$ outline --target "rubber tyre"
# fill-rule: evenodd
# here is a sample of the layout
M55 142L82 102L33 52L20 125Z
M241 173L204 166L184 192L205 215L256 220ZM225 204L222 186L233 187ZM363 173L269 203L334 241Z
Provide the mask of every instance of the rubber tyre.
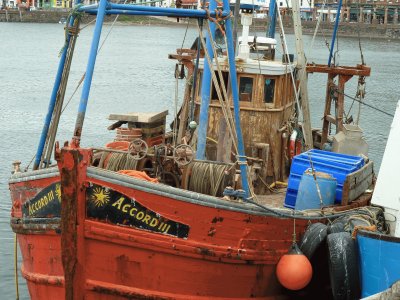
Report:
M360 290L359 271L357 252L355 242L351 237L350 233L346 232L328 234L327 241L329 256L329 269L331 285L333 297L336 300L347 300L360 299Z
M307 229L302 239L300 244L300 248L304 255L310 260L312 257L317 248L326 240L327 232L327 227L325 224L319 223L312 223Z
M337 223L333 223L329 225L328 224L327 233L328 235L334 233L344 232L345 231L344 226L345 225L341 222L335 222Z

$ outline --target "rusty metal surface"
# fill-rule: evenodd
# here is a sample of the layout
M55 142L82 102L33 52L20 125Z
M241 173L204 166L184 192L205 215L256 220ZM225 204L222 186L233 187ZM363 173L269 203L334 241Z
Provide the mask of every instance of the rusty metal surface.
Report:
M62 201L61 206L61 216L62 220L61 225L62 232L61 237L61 253L65 279L65 299L70 300L74 299L74 287L75 272L77 261L77 234L76 230L77 226L77 175L78 151L73 149L69 150L62 148L58 163L60 164L61 184Z
M83 222L85 218L85 189L86 169L91 160L92 151L87 149L77 149L74 143L70 147L66 144L61 150L56 146L55 153L61 176L61 192L62 196L61 207L61 256L65 279L65 299L69 300L81 298L85 293L85 288L84 281L86 268L84 255L85 251Z
M148 300L169 300L178 299L177 295L164 295L167 293L158 293L139 289L125 286L98 281L92 280L88 280L86 284L89 291L90 290L96 292L102 295L106 295L124 297L129 299ZM186 298L180 298L183 299L187 299L187 295Z
M176 200L183 201L194 204L233 211L264 216L275 216L275 215L251 204L242 203L223 200L223 199L207 195L180 189L160 184L156 185L145 181L126 176L102 169L94 167L88 167L87 172L88 177L124 187L131 188L151 194L168 197L172 197Z
M319 64L307 64L306 71L309 73L325 73L339 75L363 76L370 76L371 68L367 66L363 65L357 65L356 67L338 66L328 67L330 66Z
M21 268L21 273L24 278L28 281L38 284L42 285L63 286L64 284L64 279L62 276L58 276L42 274L30 272L25 269L24 265L22 265Z
M60 233L60 228L61 218L11 218L10 225L12 229L15 233L24 234L42 234L48 232L53 232Z
M9 184L13 184L22 182L26 182L39 180L48 178L58 176L59 174L58 168L56 166L54 167L50 167L50 168L33 171L15 173L11 176L9 180Z

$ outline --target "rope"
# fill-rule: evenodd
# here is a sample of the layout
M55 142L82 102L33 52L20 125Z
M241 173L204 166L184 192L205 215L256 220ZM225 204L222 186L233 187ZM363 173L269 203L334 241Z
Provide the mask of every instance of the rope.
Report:
M70 35L69 30L69 25L65 29L66 36L70 36L70 40L66 54L65 62L62 74L61 80L56 96L56 102L52 114L52 118L49 130L47 135L43 152L40 161L39 168L41 168L44 161L47 167L48 163L49 164L53 149L58 127L59 122L62 111L62 106L64 101L69 75L70 68L72 63L72 59L76 42L78 35L74 34ZM81 14L76 13L76 17L71 27L75 29L71 30L76 33L79 31L80 18ZM74 10L69 17L70 19L75 14ZM63 48L64 50L66 45L65 44Z
M343 91L337 90L337 92L342 94L350 99L352 99L354 101L359 102L359 103L384 114L389 116L394 117L394 115L378 108L366 103L359 100L353 97L348 95Z
M85 71L78 83L74 91L70 97L66 104L63 108L61 112L61 115L67 107L79 88L82 83L83 82L86 75L86 73ZM114 20L110 27L110 28L100 46L99 47L97 54L99 54L102 49L112 30L114 26L120 15L117 15ZM85 26L80 29L82 30L88 26L90 24L96 20L94 19ZM123 4L127 4L125 3L129 0L125 0ZM135 4L133 5L137 5L139 4ZM163 1L158 1L161 2Z
M216 24L216 25L224 36L225 36L225 32L220 23L232 17L232 13L231 10L228 16L223 17L223 12L219 9L215 9L216 17L214 18L211 17L210 14L209 10L205 8L204 10L205 10L207 15L206 19Z
M247 200L245 201L256 206L276 216L280 217L293 219L312 220L320 220L324 219L329 220L338 218L342 216L347 216L356 214L363 215L369 215L369 213L362 208L350 209L346 211L337 212L333 211L326 211L322 212L321 210L311 210L297 211L297 214L293 214L293 210L287 210L288 212L283 211L268 207L251 200ZM310 215L310 213L315 213L319 214L318 216Z
M292 243L295 244L296 244L296 219L293 219L293 239Z
M174 114L176 117L174 122L173 131L173 144L175 148L176 146L177 130L178 124L177 126L178 120L178 98L179 90L178 92L179 86L179 67L175 69L175 88L174 107Z
M18 273L18 257L17 253L18 247L17 238L17 234L15 234L14 237L14 275L16 294L16 300L19 300L19 290Z
M69 24L72 17L79 22L84 14L84 12L79 12L78 9L83 6L82 2L81 4L77 4L70 12L68 16L66 21L65 32L65 42L63 46L59 51L59 55L60 57L62 53L66 47L68 43L68 36L77 36L79 32L79 28L72 28L75 26L70 27Z
M302 112L299 100L299 91L296 86L296 81L294 77L294 71L291 64L290 63L289 54L286 40L284 30L280 9L278 8L277 10L279 22L280 30L280 34L281 40L283 40L284 49L284 53L287 57L287 60L290 71L293 87L295 94L296 103L297 105L299 114L301 113L301 119L299 115L299 120L303 120ZM306 73L305 71L304 74Z
M357 232L360 230L364 230L371 231L373 232L377 230L376 226L374 225L367 226L357 225L359 226L355 226L354 229L352 233L352 239L356 239Z
M213 164L206 162L194 162L192 166L192 171L189 184L189 190L213 196L220 196L222 193L222 187L221 183L226 173L230 167L229 165L221 165Z
M202 45L205 52L205 55L211 71L211 76L214 86L216 90L223 114L227 124L229 132L232 137L232 141L236 154L238 151L236 140L236 135L233 133L236 132L235 125L233 121L232 113L230 107L228 107L229 103L229 99L227 93L220 66L217 57L216 52L214 46L212 47L213 52L219 77L219 83L216 77L211 59L206 46L204 42L204 37L198 25L199 34ZM210 45L215 45L214 44L209 26L207 27L210 39ZM221 93L220 82L222 87L223 94L225 98L225 101Z
M236 153L238 153L236 139L236 129L236 125L233 119L232 111L230 107L228 94L223 77L219 62L217 58L218 56L216 50L214 46L215 44L212 37L210 27L207 22L207 27L208 33L210 37L210 41L213 46L212 48L215 59L219 81L217 80L214 72L212 72L212 76L215 77L213 81L217 92L219 101L224 114L224 116L227 122L228 128L232 137L234 148ZM218 92L220 89L220 84L222 87L222 91L226 101L221 100L223 99ZM227 46L227 40L226 36L224 32L222 32L224 37L225 43ZM213 70L212 66L209 59L210 69Z
M131 154L125 153L111 153L107 151L104 151L101 156L98 166L99 168L103 168L111 171L128 170L136 170L138 161L133 158ZM108 157L107 163L105 166L105 162Z
M308 53L312 53L311 52L313 48L316 36L317 33L322 19L322 14L319 14L313 36L309 49ZM326 0L324 0L322 5L321 10L322 12L324 9L326 4ZM310 6L311 8L311 5ZM326 39L325 40L326 42ZM328 48L329 50L329 47Z

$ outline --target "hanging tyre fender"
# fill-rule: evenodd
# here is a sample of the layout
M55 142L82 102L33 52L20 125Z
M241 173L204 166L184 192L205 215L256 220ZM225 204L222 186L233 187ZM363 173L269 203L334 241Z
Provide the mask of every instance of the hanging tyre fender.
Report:
M302 239L300 244L300 248L304 255L310 260L317 248L325 241L327 234L327 227L325 224L319 223L312 223L307 229Z
M331 223L328 226L327 232L328 234L348 231L349 230L345 230L348 228L349 218L349 216L345 216L342 216L336 219Z
M328 234L327 241L329 256L329 269L331 285L333 297L336 300L347 300L360 299L360 294L359 273L357 253L355 242L351 237L350 233L346 232L341 232L337 233Z
M328 235L332 233L336 233L343 232L345 231L344 226L345 225L341 222L336 222L328 225L327 232Z

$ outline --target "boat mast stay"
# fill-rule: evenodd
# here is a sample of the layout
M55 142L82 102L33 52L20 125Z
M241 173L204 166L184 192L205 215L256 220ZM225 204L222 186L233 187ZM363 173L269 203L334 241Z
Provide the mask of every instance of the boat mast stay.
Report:
M109 2L106 0L100 0L96 21L93 38L90 51L89 59L86 70L86 74L83 86L75 127L74 131L74 135L72 139L72 146L79 147L82 131L82 129L86 111L89 95L92 80L94 68L96 60L101 33L103 23L107 4Z
M34 161L33 170L39 169L43 167L47 167L50 163L50 155L54 146L54 142L65 94L66 87L73 54L74 50L74 46L78 35L79 21L79 15L74 11L71 15L66 31L66 37L64 47L63 45L55 81L49 103L48 110L43 127ZM75 5L79 5L80 0L77 0Z
M79 11L85 12L97 15L93 38L81 97L73 136L71 144L72 147L79 147L86 110L89 96L91 83L96 60L100 37L105 14L116 14L160 16L178 17L201 18L205 19L218 17L226 18L230 15L229 0L224 0L223 5L223 12L217 12L213 10L217 8L217 1L211 1L210 7L210 11L189 9L169 8L145 6L135 6L123 4L116 4L110 3L106 0L100 0L99 4L78 8ZM230 22L226 22L226 32L228 43L227 48L229 64L230 78L230 84L232 88L232 94L234 110L234 117L236 125L236 133L238 141L238 153L237 157L239 166L241 171L242 187L245 192L245 198L249 198L250 192L247 174L247 163L244 150L244 144L240 124L240 114L238 90L235 57L232 41L232 26ZM198 159L204 159L204 151L201 151L202 147L205 149L206 136L201 137L199 133L199 141L198 146L201 149L197 155ZM200 123L207 125L206 119L208 119L208 107L206 106L204 110L207 114L201 116ZM210 90L211 80L203 80L202 89ZM210 39L207 40L207 48L211 49ZM211 25L213 35L215 31L215 26Z
M312 149L313 145L311 125L310 116L308 95L307 82L308 84L306 69L306 60L304 52L300 14L299 4L297 0L292 1L292 9L294 28L296 47L297 57L297 61L298 77L300 81L300 102L303 118L303 122L302 126L305 145L306 149Z
M206 140L208 124L208 113L210 100L211 86L211 68L213 67L208 64L204 64L203 76L201 86L201 104L199 118L198 136L196 154L196 159L200 160L204 160L205 158ZM214 53L212 50L211 38L214 40L215 38L215 32L216 26L214 22L209 22L209 24L211 35L210 39L209 34L207 31L206 40L206 49L210 56L211 64L214 58ZM216 9L217 5L216 1L210 1L209 6L210 10L212 11Z
M331 66L331 62L333 55L333 50L335 43L337 31L339 23L340 15L342 4L342 0L339 0L338 6L337 8L337 12L335 20L334 31L333 31L331 44L329 56L328 63L329 68Z

